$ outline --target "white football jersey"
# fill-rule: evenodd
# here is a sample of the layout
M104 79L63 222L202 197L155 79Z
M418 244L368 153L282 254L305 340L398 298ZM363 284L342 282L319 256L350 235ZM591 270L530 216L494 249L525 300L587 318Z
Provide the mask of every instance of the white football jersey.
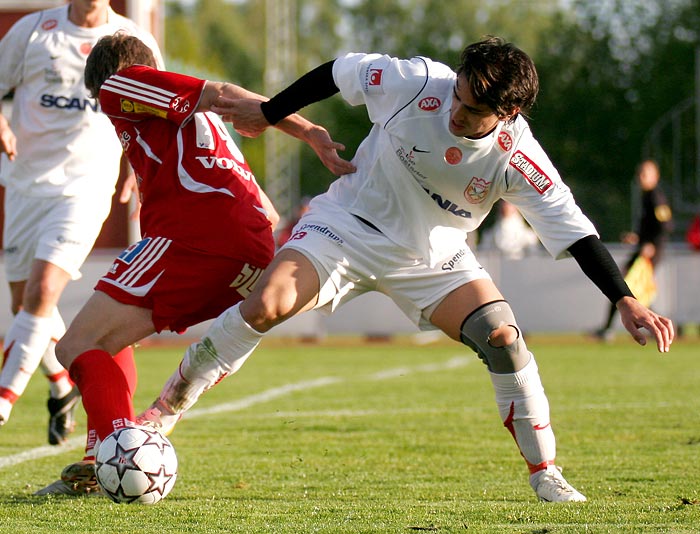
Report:
M498 198L504 198L517 206L549 252L556 258L565 256L567 247L583 237L597 234L593 225L576 204L570 191L532 134L526 120L519 116L512 124L501 123L489 136L476 140L453 136L448 127L451 104L456 75L449 67L422 57L402 60L383 55L350 53L336 60L333 69L334 79L344 99L352 105L365 104L373 127L354 157L357 172L339 178L319 200L323 204L333 203L371 222L394 242L415 252L417 256L433 265L456 249L456 243L464 243L467 233L478 228Z
M4 95L14 88L11 127L17 139L17 155L14 162L10 162L4 153L0 168L5 185L30 196L41 197L82 194L112 194L118 175L122 148L107 116L100 112L98 103L89 94L84 85L84 69L87 56L99 38L123 30L140 38L152 49L161 66L162 58L155 39L132 21L109 9L107 24L93 28L78 27L68 20L68 5L32 13L18 20L0 42L0 94Z

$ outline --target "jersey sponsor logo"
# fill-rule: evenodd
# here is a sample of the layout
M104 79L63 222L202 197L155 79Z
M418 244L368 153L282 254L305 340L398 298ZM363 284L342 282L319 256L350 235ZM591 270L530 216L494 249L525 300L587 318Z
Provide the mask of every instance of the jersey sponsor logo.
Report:
M427 176L426 176L416 169L415 164L415 155L413 150L408 151L403 147L399 147L395 152L397 156L407 169L414 175L422 180L428 180Z
M413 144L412 151L412 152L421 153L430 153L430 151L428 150L423 150L416 147L418 146L414 145Z
M122 98L120 100L120 108L123 113L140 113L153 115L162 118L167 118L167 111L156 107L146 105L138 102Z
M513 155L510 160L509 164L522 174L525 179L541 194L547 191L553 184L552 180L533 162L520 151L516 151Z
M74 239L72 239L61 234L60 234L56 237L55 241L59 244L63 244L74 245L79 246L83 244L82 242Z
M434 111L441 107L441 100L436 97L425 97L419 101L418 106L421 110L426 111Z
M467 253L466 249L460 249L450 260L442 264L441 270L446 271L452 271L457 264L461 262L461 260L465 257Z
M40 105L45 108L53 108L69 110L76 110L85 111L89 109L95 112L99 111L99 106L96 100L77 97L69 97L58 95L42 94Z
M460 206L448 199L443 198L440 194L431 192L430 190L424 187L423 188L426 192L437 204L440 208L452 214L461 218L471 218L472 214L468 211L460 208Z
M326 237L340 245L344 243L343 239L326 226L306 223L302 225L289 239L288 241L296 240L300 240L307 236L309 232L314 232Z
M214 156L197 156L195 159L201 163L204 168L209 169L213 169L215 166L222 169L233 170L244 179L248 181L254 180L254 176L252 172L242 166L235 160L231 158L218 157Z
M49 31L53 29L58 25L58 21L55 19L49 19L42 23L41 28L46 31Z
M445 162L451 165L456 165L460 163L462 159L462 151L457 147L449 147L445 152L444 158Z
M467 201L472 204L477 204L483 201L486 197L490 188L491 182L481 178L476 177L472 177L464 192L464 196Z
M513 142L511 137L506 131L501 131L498 136L498 145L506 152L510 150L513 146Z
M188 112L191 106L189 100L184 100L180 97L176 97L171 101L170 107L175 111L179 113L183 113L183 114Z

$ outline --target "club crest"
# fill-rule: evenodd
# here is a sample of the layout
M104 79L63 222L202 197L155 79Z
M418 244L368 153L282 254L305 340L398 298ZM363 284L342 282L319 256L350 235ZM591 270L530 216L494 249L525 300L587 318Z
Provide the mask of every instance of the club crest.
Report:
M464 196L467 201L472 204L477 204L483 201L488 194L491 182L481 178L473 177L467 186L464 192Z

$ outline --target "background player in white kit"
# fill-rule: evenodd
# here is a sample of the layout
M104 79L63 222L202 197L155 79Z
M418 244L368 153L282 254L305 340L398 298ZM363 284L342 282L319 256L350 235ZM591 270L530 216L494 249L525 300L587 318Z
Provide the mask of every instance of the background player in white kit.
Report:
M252 100L223 102L213 109L232 119L238 132L252 136L301 107L339 92L352 105L364 104L374 125L352 160L358 170L335 181L327 193L317 196L248 298L217 317L202 341L189 347L179 367L144 416L160 422L165 432L217 380L236 371L272 327L299 313L314 308L330 311L364 292L379 291L387 295L422 329L438 328L475 350L488 368L502 421L512 434L530 471L530 484L541 501L585 501L585 497L564 480L555 464L556 446L549 415L549 407L533 355L528 351L509 305L465 244L466 233L477 228L498 198L506 198L520 209L555 259L572 253L588 276L619 309L623 323L640 345L647 342L642 328L649 330L661 352L668 351L674 335L672 322L648 310L633 297L611 257L521 116L534 102L538 89L537 73L529 57L514 46L494 37L465 48L457 74L446 66L424 58L401 60L378 54L350 54L320 66L264 104Z
M148 44L162 66L162 58L155 39L132 21L113 12L109 0L72 0L67 5L29 14L18 21L0 42L0 95L15 89L11 124L0 114L0 151L6 154L1 165L5 193L4 258L15 317L4 339L4 365L0 378L0 426L8 421L13 404L24 391L39 363L50 381L49 420L49 443L61 443L73 427L73 411L80 398L67 373L55 358L53 346L66 330L57 306L61 293L69 281L80 277L80 268L92 248L111 206L111 200L119 174L122 149L108 118L100 113L97 102L89 96L82 79L85 61L93 45L100 37L122 30L138 36ZM134 365L130 348L117 357L127 365ZM119 200L127 202L135 182L130 180Z

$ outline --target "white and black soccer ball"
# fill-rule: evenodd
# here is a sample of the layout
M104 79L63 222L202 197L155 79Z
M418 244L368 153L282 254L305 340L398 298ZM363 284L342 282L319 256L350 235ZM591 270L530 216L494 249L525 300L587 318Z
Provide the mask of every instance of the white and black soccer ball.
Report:
M100 443L96 457L96 478L104 493L117 503L127 503L136 502L146 504L155 504L168 495L176 482L178 462L174 449L169 440L154 429L142 427L126 427L117 430L109 435Z

